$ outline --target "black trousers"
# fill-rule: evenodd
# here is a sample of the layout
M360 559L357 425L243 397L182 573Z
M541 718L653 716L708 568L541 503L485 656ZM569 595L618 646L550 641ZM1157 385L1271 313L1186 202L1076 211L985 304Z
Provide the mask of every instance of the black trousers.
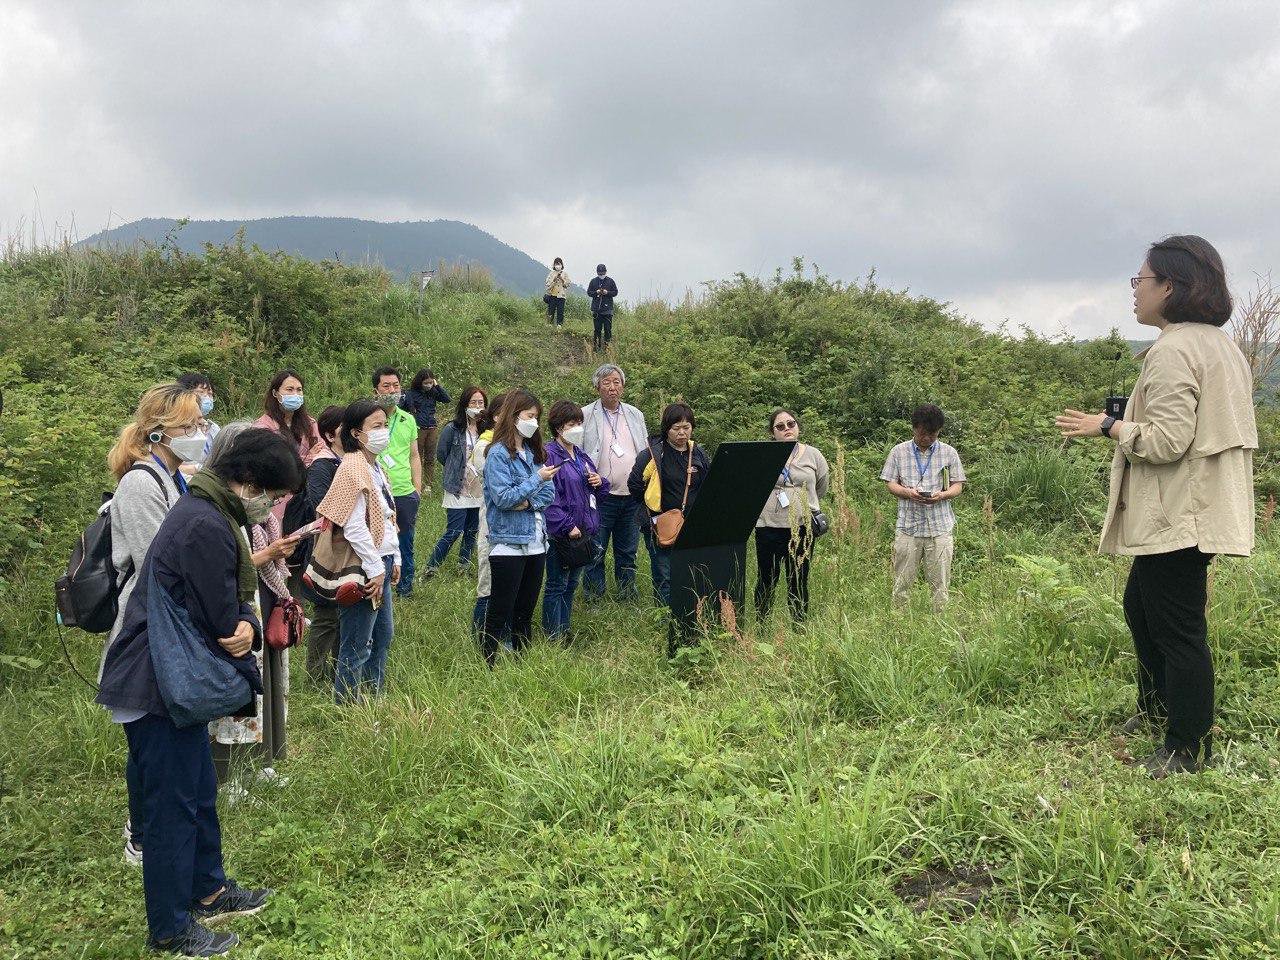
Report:
M802 527L794 534L790 528L756 527L757 579L754 594L757 616L763 619L769 615L779 574L785 569L790 613L797 620L805 620L809 604L809 590L808 583L813 542L807 527Z
M558 325L563 325L564 321L564 314L566 299L563 297L554 297L547 304L547 312L548 320Z
M520 651L529 642L533 616L544 577L546 554L523 556L494 556L490 554L489 560L491 575L491 589L481 637L482 652L490 667L495 664L500 639L508 627L513 648Z
M600 349L604 344L608 344L612 338L612 314L592 313L594 331L593 342L596 349Z
M1135 557L1124 594L1124 612L1133 637L1138 663L1138 707L1155 720L1167 720L1166 748L1198 753L1203 741L1207 760L1212 747L1206 738L1212 725L1214 708L1214 669L1207 641L1207 569L1212 556L1193 547L1173 552Z

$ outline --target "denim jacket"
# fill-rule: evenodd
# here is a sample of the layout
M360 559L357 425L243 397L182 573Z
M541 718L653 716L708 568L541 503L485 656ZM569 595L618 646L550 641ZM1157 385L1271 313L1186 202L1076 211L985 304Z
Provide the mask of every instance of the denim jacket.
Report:
M531 542L535 534L535 513L546 509L555 499L553 481L542 480L527 446L522 448L520 455L513 458L504 444L494 443L487 449L484 471L484 499L490 544L524 545ZM514 509L526 499L530 508L522 510Z

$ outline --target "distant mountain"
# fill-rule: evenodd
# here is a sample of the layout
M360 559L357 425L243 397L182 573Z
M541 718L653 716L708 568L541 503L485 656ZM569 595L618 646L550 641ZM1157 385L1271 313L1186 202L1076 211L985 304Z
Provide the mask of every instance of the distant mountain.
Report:
M315 261L338 258L345 263L377 263L399 278L416 276L421 269L435 269L441 260L450 264L483 264L500 287L519 295L543 295L548 267L470 224L446 220L386 223L352 218L295 216L241 221L190 221L180 227L174 219L148 218L100 232L80 242L84 246L128 246L144 241L157 245L174 230L178 248L187 253L200 253L207 242L218 245L233 241L238 230L243 226L246 242L271 251L279 250Z

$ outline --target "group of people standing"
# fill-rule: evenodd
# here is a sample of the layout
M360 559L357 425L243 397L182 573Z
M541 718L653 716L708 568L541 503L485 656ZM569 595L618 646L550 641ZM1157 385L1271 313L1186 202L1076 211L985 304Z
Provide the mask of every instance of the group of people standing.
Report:
M193 372L146 392L107 458L118 485L109 505L119 610L104 649L97 699L122 726L128 743L125 858L142 864L151 947L202 957L226 951L237 938L205 928L204 921L261 910L272 891L242 888L224 873L215 793L239 754L256 754L266 773L284 755L290 644L276 629L304 597L312 604L306 671L343 703L381 691L394 631L393 596L413 591L417 510L440 464L446 525L420 579L431 579L459 538L462 569L476 556L476 602L470 618L487 665L529 644L539 596L546 636L568 643L578 585L588 603L606 597L610 562L617 599L637 600L637 552L644 539L656 602L670 604L672 539L663 539L659 518L694 506L709 467L691 406L668 403L651 435L643 411L625 402L626 374L608 362L593 372L594 401L557 400L549 409L524 388L493 396L477 385L461 390L450 421L438 428L436 406L452 402L430 370L420 370L406 393L393 366L373 370L371 395L309 415L301 374L285 369L270 380L259 419L220 426L212 419L216 398L209 378ZM1232 309L1221 258L1201 237L1172 237L1153 245L1132 283L1137 320L1160 330L1122 417L1065 410L1057 424L1067 438L1105 437L1117 442L1101 550L1135 556L1123 603L1138 655L1139 710L1122 731L1160 730L1164 742L1144 763L1153 777L1198 770L1211 759L1214 680L1205 613L1207 568L1215 553L1246 555L1253 549L1252 451L1257 448L1249 364L1221 329ZM946 604L954 546L952 503L967 481L958 451L938 439L946 421L940 408L924 403L911 416L913 436L891 450L880 476L899 503L893 557L894 598L902 603L922 570L938 610ZM755 609L766 617L784 573L790 614L798 622L809 614L808 578L831 472L823 453L803 440L796 411L778 409L767 418L767 436L794 445L757 521ZM185 629L244 680L247 701L230 716L179 725L170 711L164 684L175 629ZM592 286L602 301L617 295L602 265ZM569 282L558 259L547 289L563 294Z

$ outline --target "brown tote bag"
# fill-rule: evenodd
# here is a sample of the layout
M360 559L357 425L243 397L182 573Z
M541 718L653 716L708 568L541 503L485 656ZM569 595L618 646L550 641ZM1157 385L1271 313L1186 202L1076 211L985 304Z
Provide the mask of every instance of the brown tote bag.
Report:
M686 474L686 482L681 508L664 511L654 519L655 535L658 545L665 548L674 545L682 529L685 518L684 512L686 508L690 489L693 470L692 465L692 457L694 445L691 439L689 449L689 456ZM660 474L660 463L657 468Z

